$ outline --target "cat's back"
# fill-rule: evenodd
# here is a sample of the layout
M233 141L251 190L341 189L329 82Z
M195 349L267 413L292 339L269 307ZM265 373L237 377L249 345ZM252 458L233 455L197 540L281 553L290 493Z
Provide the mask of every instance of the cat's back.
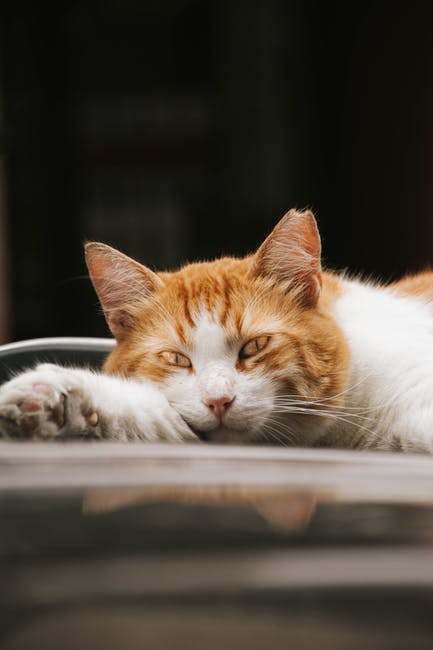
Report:
M407 276L396 282L387 285L383 285L340 276L339 290L337 294L333 289L333 311L339 324L347 336L355 345L359 344L371 351L373 342L377 342L383 358L385 350L389 350L391 357L395 357L395 352L406 348L409 341L413 350L415 338L421 349L423 344L433 351L433 271L427 271Z
M430 411L426 412L426 405L430 405L433 392L433 272L424 272L388 285L382 285L341 277L340 290L335 298L333 313L349 344L351 363L348 381L347 398L351 408L362 409L366 419L355 422L333 438L334 444L389 449L391 442L397 440L400 448L408 450L432 450Z
M433 300L433 271L428 270L415 274L406 276L398 281L388 285L388 288L393 290L397 293L409 297L413 296L419 298L428 302Z

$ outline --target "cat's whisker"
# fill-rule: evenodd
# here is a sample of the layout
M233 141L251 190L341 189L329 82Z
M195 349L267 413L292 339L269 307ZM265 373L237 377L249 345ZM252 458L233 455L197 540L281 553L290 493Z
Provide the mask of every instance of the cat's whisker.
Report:
M396 401L403 395L406 393L406 388L400 392L393 395L387 401L368 407L345 406L342 408L355 411L359 413L366 413L375 412L386 409L390 406ZM316 405L320 405L326 398L323 400L309 401L308 403Z
M294 433L289 426L284 427L286 431L284 432L279 428L270 424L274 420L270 420L262 426L262 430L265 434L270 436L277 444L285 446L294 446L296 443L296 438ZM281 422L275 422L281 428Z
M283 395L274 397L275 402L293 399L298 404L302 400L304 404L313 405L323 405L323 403L328 402L332 400L336 400L344 395L357 388L368 379L371 378L372 372L370 373L366 373L365 376L358 381L339 393L323 398L313 400L309 398L305 400L298 395ZM362 414L372 411L376 411L385 408L393 403L401 394L391 397L388 402L370 407L361 407L345 405L343 407L346 411L350 410Z
M316 411L310 411L306 409L294 409L290 410L285 410L284 413L294 415L305 415L310 417L313 415L320 417L324 417L329 418L333 420L343 422L349 424L357 430L361 430L371 435L371 436L375 436L375 432L371 429L363 424L352 420L350 418L340 414L336 413L329 412L319 413Z
M369 372L371 373L367 373L360 379L355 383L349 386L342 391L336 394L322 398L317 401L324 402L330 401L335 400L353 391L367 381L373 375L373 371Z
M272 400L274 410L278 410L286 408L299 408L310 409L312 413L323 414L340 413L346 415L352 415L355 417L363 417L368 418L367 413L369 409L364 409L342 405L338 406L339 410L335 412L335 408L331 405L324 404L329 410L318 411L322 404L320 400L304 400L299 398L299 396L295 399L277 397ZM257 406L269 406L269 399L265 400L256 399L254 403Z
M368 420L368 416L362 412L358 412L358 410L346 410L345 406L339 405L338 411L327 405L327 409L320 409L320 402L303 401L298 399L296 400L275 400L272 406L272 410L277 411L283 411L287 409L301 409L306 410L310 413L318 415L318 414L329 415L333 413L340 413L343 415L353 415L353 417L364 417ZM269 400L260 400L258 399L254 401L254 407L270 406Z
M325 416L335 420L347 423L359 430L368 433L372 440L377 438L377 437L374 431L362 424L352 421L348 418L338 413L332 412L331 413L327 412L321 413L313 412L307 409L303 410L297 410L293 409L291 410L285 410L284 413L290 413L294 415L307 415L309 416L314 415ZM297 445L301 442L300 438L301 434L294 432L291 426L286 422L282 422L270 417L264 427L269 426L267 423L272 422L276 423L281 429L282 425L286 431L283 435L290 432L290 439L286 438L287 442L290 440L291 444ZM282 434L283 433L280 429L278 433Z
M321 410L328 413L335 412L341 412L347 414L352 414L355 416L363 416L367 417L366 413L369 413L369 409L347 406L343 404L339 404L336 406L329 404L322 404L319 399L317 401L297 399L298 400L275 400L274 405L277 407L295 407Z
M329 411L321 410L313 408L306 408L294 406L289 406L283 407L279 407L274 409L275 412L282 413L296 413L308 415L312 416L333 418L342 417L359 419L369 421L373 420L371 417L354 413L347 413L344 411Z

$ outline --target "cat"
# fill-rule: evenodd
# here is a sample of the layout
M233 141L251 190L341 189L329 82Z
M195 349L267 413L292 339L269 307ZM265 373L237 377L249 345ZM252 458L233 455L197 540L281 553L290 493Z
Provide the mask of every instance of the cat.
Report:
M85 248L88 270L116 344L101 372L42 364L15 377L0 387L0 431L3 437L52 439L85 437L124 441L211 442L245 444L268 444L432 452L433 442L433 272L423 272L385 287L321 269L321 238L312 212L289 210L255 253L244 258L225 258L189 264L176 271L156 273L105 244L90 241Z

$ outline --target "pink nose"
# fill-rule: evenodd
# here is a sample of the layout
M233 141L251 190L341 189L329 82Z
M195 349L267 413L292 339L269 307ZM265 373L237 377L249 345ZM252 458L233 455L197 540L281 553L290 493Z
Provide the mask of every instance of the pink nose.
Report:
M212 412L217 418L221 420L233 402L235 397L222 396L217 398L209 398L203 401L206 405Z

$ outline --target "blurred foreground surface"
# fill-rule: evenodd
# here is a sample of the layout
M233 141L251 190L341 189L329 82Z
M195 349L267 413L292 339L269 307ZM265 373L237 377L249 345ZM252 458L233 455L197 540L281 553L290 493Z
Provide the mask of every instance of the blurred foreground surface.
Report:
M431 648L433 629L433 458L426 457L327 451L217 447L87 444L0 444L0 647L5 650L134 649L265 648L358 648Z

